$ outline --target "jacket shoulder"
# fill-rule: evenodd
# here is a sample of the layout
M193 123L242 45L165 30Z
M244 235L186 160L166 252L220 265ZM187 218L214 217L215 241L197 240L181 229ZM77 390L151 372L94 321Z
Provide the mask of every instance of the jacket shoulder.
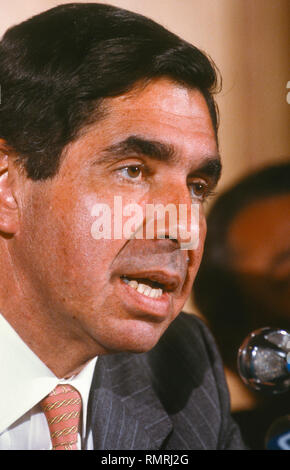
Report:
M203 320L195 315L182 312L169 327L153 350L149 353L149 357L156 358L160 355L161 357L165 355L172 360L171 366L171 370L175 364L182 368L189 368L192 372L194 366L195 376L199 376L199 372L204 371L208 368L217 367L217 372L223 373L223 367L215 341L209 329ZM154 361L151 363L154 365Z
M231 448L243 448L238 429L232 421L230 414L230 404L229 395L224 375L223 364L212 334L202 319L192 314L181 313L171 325L162 337L156 347L148 353L148 361L152 374L152 380L155 391L173 422L176 431L167 445L182 449L185 441L187 448L191 448L194 440L194 448L206 449Z

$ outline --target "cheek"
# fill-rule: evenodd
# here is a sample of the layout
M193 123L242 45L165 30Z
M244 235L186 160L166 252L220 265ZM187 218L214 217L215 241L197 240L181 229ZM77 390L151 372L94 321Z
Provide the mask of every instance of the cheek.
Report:
M64 274L73 280L78 282L83 288L96 287L96 282L101 287L110 279L110 267L122 244L122 240L104 239L96 239L94 232L94 224L99 221L95 217L91 215L91 209L85 204L75 208L70 217L66 217L61 225L59 225L59 234L58 239L61 262L64 270ZM99 220L101 226L101 221Z
M199 248L200 252L200 256L201 258L203 253L204 247L204 245L206 237L207 229L206 218L204 214L202 213L200 220L200 241Z
M99 195L92 193L77 201L73 209L64 213L64 221L61 231L61 236L64 256L69 259L69 263L73 263L78 267L82 266L88 273L92 273L94 278L97 271L99 276L109 280L111 266L127 240L124 236L124 225L129 217L123 216L124 207L132 201L129 197L116 198L111 195Z
M179 307L182 308L186 300L190 294L192 289L193 284L197 274L202 258L206 233L206 223L205 218L202 213L199 222L199 241L197 249L190 250L187 252L189 260L189 263L187 275L181 294L180 299L180 306L178 306L177 311L179 311Z
M204 245L206 237L207 227L206 223L206 219L202 207L199 214L199 226L198 241L198 245L196 249L197 250L193 250L193 256L195 261L194 266L196 271L197 271L200 265L204 249Z
M76 194L72 191L53 191L46 197L41 197L41 194L35 192L34 196L24 214L21 239L25 270L31 269L33 275L55 289L63 289L67 296L78 295L87 295L84 293L95 291L97 285L102 286L109 277L109 268L112 260L119 249L120 240L95 240L90 232L96 217L91 215L93 206L97 199L96 195L86 196Z
M206 220L204 214L201 214L200 217L199 222L200 220L199 227L199 240L198 247L190 252L189 251L190 264L189 271L189 275L191 279L191 283L193 283L197 274L199 268L201 263L204 249L204 245L206 236Z

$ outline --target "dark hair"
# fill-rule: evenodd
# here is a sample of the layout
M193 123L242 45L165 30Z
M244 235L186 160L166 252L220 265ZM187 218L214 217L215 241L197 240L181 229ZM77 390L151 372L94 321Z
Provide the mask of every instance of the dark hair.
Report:
M244 338L250 333L252 325L251 313L247 310L246 301L240 287L239 278L233 270L231 264L231 254L228 242L228 231L231 223L235 217L244 208L257 201L268 197L290 193L290 160L276 165L272 165L256 171L241 180L222 193L216 200L210 209L207 218L207 234L202 262L193 287L193 292L196 305L208 322L220 347L225 364L232 368L236 367L236 354ZM260 328L266 325L259 325Z
M102 99L128 92L138 82L166 76L186 86L199 89L206 100L216 134L218 125L217 110L213 95L217 85L217 71L210 58L199 50L148 18L110 5L74 3L58 6L9 29L0 43L0 80L2 92L2 102L0 106L0 135L15 151L28 176L34 180L43 179L54 176L57 172L62 151L67 144L78 136L81 129L98 118Z

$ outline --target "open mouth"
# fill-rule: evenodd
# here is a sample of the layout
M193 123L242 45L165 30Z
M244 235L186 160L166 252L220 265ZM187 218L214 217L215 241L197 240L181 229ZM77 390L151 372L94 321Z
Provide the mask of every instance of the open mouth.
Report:
M173 271L168 269L154 268L143 270L133 270L131 266L121 271L115 273L120 282L115 286L118 290L118 285L122 288L119 292L120 300L126 311L130 316L149 319L155 322L163 321L172 315L175 303L175 299L178 299L184 282L183 278L179 272Z
M122 275L121 280L133 289L134 289L139 293L151 298L160 298L163 294L165 290L165 286L155 281L151 281L150 279L135 279L124 276L123 277Z
M161 298L164 294L172 292L176 290L180 284L180 278L176 275L170 274L162 272L153 271L151 272L146 272L121 276L121 280L130 287L135 290L139 293L145 296L150 298L157 299Z

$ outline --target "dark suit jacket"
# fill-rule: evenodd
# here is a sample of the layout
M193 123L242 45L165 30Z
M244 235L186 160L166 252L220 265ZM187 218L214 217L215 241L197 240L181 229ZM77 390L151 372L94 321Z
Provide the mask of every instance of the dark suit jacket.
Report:
M217 449L244 449L238 428L231 419L228 392L223 373L223 367L212 336L201 320L192 315L181 313L164 334L157 345L150 352L139 354L122 353L99 357L97 363L90 394L89 411L94 440L95 449L110 450L162 450Z

